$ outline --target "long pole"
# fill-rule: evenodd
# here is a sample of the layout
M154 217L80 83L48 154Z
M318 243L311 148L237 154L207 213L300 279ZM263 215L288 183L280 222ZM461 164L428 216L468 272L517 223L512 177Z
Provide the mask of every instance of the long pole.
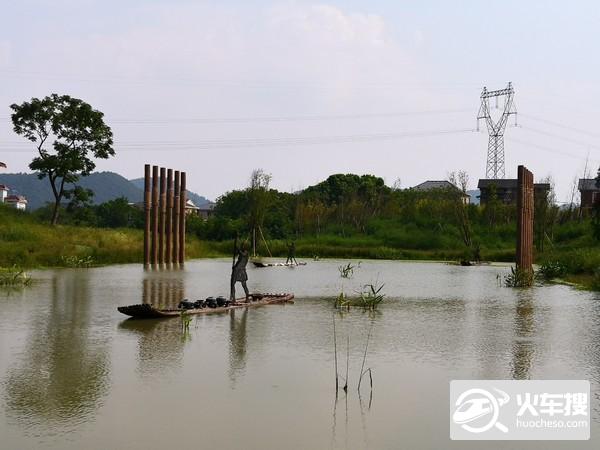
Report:
M185 235L186 213L185 208L187 200L186 195L186 172L181 172L180 177L181 175L180 202L180 207L179 230L179 264L183 265L185 261Z
M160 198L159 203L160 207L159 230L159 252L158 261L161 265L165 263L165 243L166 201L166 170L163 166L160 169Z
M152 236L151 240L152 254L152 264L156 266L158 259L158 244L157 240L158 234L158 202L158 166L153 166L152 171L152 213L151 217L152 221Z
M150 241L151 219L151 167L149 164L145 164L144 171L144 263L145 267L148 267L150 263Z
M173 170L168 168L167 173L167 203L166 218L165 231L166 237L165 260L166 264L170 264L174 262L172 250L172 231L173 197Z
M172 260L173 258L173 263L177 263L179 259L179 214L180 210L179 206L180 190L180 172L176 170L174 177L174 192L173 215L173 220L172 227L173 235L172 240L173 247L172 251L173 253Z

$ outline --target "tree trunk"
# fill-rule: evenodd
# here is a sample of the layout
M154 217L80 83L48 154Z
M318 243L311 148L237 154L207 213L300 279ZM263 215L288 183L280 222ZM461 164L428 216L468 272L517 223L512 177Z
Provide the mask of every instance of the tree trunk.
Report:
M60 199L56 199L55 202L52 215L51 221L51 225L56 225L58 221L59 211Z

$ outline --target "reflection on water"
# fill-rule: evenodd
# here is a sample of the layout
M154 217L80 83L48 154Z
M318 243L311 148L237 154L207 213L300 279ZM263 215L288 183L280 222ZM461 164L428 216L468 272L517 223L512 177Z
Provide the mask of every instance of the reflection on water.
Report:
M223 314L194 316L188 339L183 339L180 319L129 320L115 311L117 306L141 302L163 307L175 307L183 297L194 299L227 294L231 264L230 260L192 261L182 270L146 271L134 265L82 270L41 271L34 274L38 282L18 295L0 294L0 447L9 449L46 448L54 450L123 448L144 450L174 447L181 449L381 449L482 448L448 439L448 384L451 379L481 378L498 379L590 379L595 397L600 383L600 297L559 285L518 290L497 286L496 277L507 268L491 266L465 268L434 264L365 261L350 280L339 278L339 261L320 261L298 268L248 269L251 290L295 291L297 303L234 311ZM349 336L349 389L335 397L331 298L342 292L352 292L377 279L385 283L387 299L374 315L354 309L336 318L340 373L346 374L346 336ZM571 449L571 442L523 443L487 442L485 448ZM364 379L359 396L357 388L366 340L373 323L365 367L373 369L373 391ZM577 448L596 448L599 429L598 401L594 407L592 441L578 443Z
M229 341L230 345L229 352L229 376L232 387L235 386L236 379L239 375L243 375L246 365L247 332L246 327L249 309L242 310L231 310L229 313Z
M138 339L138 370L141 375L153 377L178 368L182 362L185 339L182 332L180 319L153 320L147 320L125 319L119 325L119 329L134 334ZM142 294L141 303L150 304L160 308L176 308L179 302L185 298L185 289L180 270L176 268L157 271L146 271L142 284Z
M92 418L95 411L99 408L102 398L107 394L109 385L109 368L108 341L95 333L92 324L90 303L86 300L89 296L89 278L87 274L55 274L51 281L48 315L37 314L32 317L24 351L15 358L14 364L8 368L5 384L6 407L8 414L26 426L50 426L54 423L68 427L73 427Z

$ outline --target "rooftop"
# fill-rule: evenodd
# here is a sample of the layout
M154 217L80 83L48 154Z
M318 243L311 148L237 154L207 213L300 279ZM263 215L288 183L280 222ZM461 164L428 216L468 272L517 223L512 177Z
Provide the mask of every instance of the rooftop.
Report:
M439 189L453 189L460 190L455 185L446 180L429 180L413 187L413 189L420 191L427 191ZM463 193L463 195L467 196L469 194Z
M596 184L596 179L579 179L578 189L581 191L589 191L587 190L596 191L600 191L600 189Z
M498 188L503 189L516 189L518 186L518 179L480 179L478 183L478 189L484 189L494 185ZM541 189L550 190L550 183L534 183L534 188Z

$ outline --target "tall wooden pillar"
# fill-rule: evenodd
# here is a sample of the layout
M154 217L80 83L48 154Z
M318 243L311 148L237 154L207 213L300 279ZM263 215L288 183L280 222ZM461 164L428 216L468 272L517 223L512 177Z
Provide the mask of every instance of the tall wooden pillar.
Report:
M165 253L165 263L172 264L174 261L172 249L172 220L173 198L173 170L168 168L167 173L167 192L166 211L165 236L166 240Z
M180 202L179 235L179 264L183 265L185 261L185 235L186 213L185 209L187 200L186 191L186 172L181 172L180 198Z
M173 238L172 242L173 246L173 261L174 263L178 262L179 258L179 231L180 199L180 172L176 170L174 177L174 192L173 215L173 222L172 224Z
M158 178L158 166L153 166L152 171L152 199L151 230L152 234L151 243L151 248L152 252L151 261L153 265L156 265L158 261L158 231L159 207Z
M533 231L534 209L534 185L533 174L523 166L521 164L518 168L518 185L517 208L517 247L516 264L518 269L532 273L533 271Z
M160 216L159 217L159 252L158 261L161 265L165 263L165 243L166 201L166 169L162 167L160 169L160 192L159 203L160 207L159 212Z
M151 257L150 240L151 226L150 228L151 220L151 168L149 164L145 164L144 171L144 216L145 220L144 225L144 263L145 267L149 266Z

